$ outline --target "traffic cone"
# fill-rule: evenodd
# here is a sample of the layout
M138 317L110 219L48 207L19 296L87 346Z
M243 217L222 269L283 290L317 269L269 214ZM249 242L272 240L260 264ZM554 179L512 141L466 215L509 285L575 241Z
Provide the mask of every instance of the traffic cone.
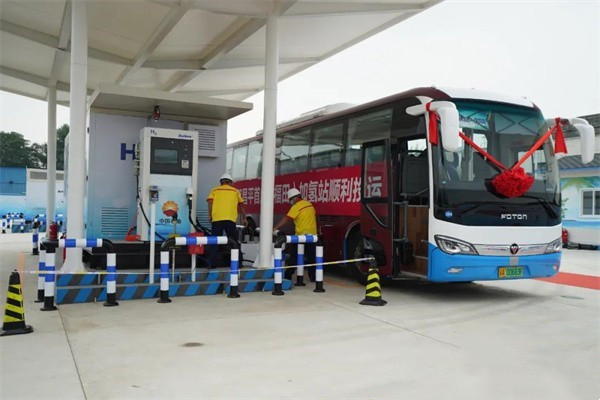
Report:
M23 299L20 280L20 277L17 271L13 271L10 276L7 297L7 301L5 309L5 313L1 336L15 335L20 334L25 334L33 332L33 328L29 325L25 325L25 315L23 305Z
M368 273L368 277L366 287L366 292L365 299L358 304L364 305L379 306L384 306L388 302L382 299L380 283L379 278L378 269L374 267L370 267Z

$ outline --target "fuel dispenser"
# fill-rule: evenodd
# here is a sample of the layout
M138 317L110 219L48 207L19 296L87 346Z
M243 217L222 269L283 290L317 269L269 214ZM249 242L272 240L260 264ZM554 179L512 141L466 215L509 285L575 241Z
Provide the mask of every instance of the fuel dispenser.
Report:
M139 151L136 167L138 204L137 231L140 236L141 240L164 240L172 236L184 236L194 231L193 221L196 215L196 207L198 152L198 137L196 131L188 131L147 127L140 130ZM155 237L149 237L153 219L155 227ZM156 208L149 219L148 212Z

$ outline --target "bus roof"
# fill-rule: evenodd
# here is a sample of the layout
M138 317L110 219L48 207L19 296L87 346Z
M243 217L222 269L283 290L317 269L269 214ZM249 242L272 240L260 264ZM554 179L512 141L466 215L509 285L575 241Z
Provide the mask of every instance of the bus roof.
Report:
M298 117L284 122L277 126L277 135L281 134L292 130L338 118L348 114L356 113L368 109L395 102L400 99L419 96L432 98L434 100L455 100L460 99L479 100L510 104L533 108L537 108L534 103L524 97L506 95L483 90L445 87L439 88L433 86L431 87L422 87L395 94L356 106L343 108L338 111L331 110L327 113L319 113L319 111L326 109L331 106L324 107L302 114ZM228 145L228 147L232 147L256 140L262 136L262 131L258 131L256 136L235 142ZM345 105L348 103L338 103Z

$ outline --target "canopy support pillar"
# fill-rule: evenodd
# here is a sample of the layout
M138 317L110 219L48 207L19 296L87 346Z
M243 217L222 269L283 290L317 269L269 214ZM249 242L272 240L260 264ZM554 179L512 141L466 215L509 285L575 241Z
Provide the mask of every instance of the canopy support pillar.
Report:
M66 184L67 196L67 236L73 238L84 238L84 192L86 173L85 153L86 127L87 77L88 39L86 1L72 1L71 6L72 13L71 40L70 98L70 127L68 149L68 171ZM68 248L66 252L66 260L61 270L72 272L84 270L81 248Z
M46 226L49 226L55 220L56 184L56 128L56 113L57 109L56 102L56 87L48 87L47 98L47 171L47 182L46 205Z
M260 267L264 268L271 267L273 219L274 209L275 154L276 144L277 104L278 70L279 49L278 44L278 28L279 16L271 14L267 17L266 24L265 82L264 103L264 117L262 163L260 218L260 227L261 231L260 238L259 255Z

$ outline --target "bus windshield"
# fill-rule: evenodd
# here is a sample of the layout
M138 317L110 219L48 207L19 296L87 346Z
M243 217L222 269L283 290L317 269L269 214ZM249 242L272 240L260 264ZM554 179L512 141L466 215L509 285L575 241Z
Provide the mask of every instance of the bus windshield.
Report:
M551 144L547 140L522 166L526 173L534 177L534 184L526 194L520 197L507 199L495 192L490 181L500 170L484 158L474 149L465 143L462 149L455 153L444 151L441 145L432 149L434 167L435 195L434 213L436 218L465 225L507 225L552 226L560 223L560 194L558 182L558 168ZM477 101L460 101L455 101L459 113L461 130L477 144L507 167L514 165L548 129L542 114L536 109L526 107Z

